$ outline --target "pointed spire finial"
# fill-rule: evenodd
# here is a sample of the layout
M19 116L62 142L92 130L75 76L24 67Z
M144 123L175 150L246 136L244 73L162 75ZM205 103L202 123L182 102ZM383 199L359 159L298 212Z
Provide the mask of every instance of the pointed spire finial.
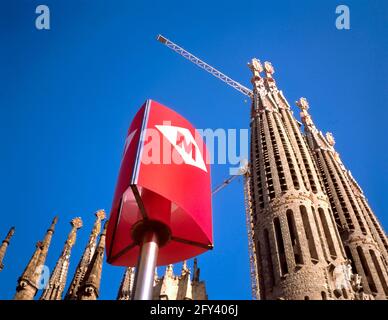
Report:
M79 229L83 226L83 223L81 218L79 217L75 217L77 218L72 219L70 223L74 228Z
M263 67L259 59L255 58L253 58L248 64L248 66L252 71L253 72L255 77L261 78L260 74L263 70Z
M301 120L306 127L314 127L314 124L312 119L310 115L307 110L309 109L309 104L306 98L302 97L297 101L296 100L296 104L301 110L300 114Z
M52 221L50 226L48 230L54 232L56 224L57 224L58 220L58 216L55 216Z
M187 265L187 260L184 260L182 264L182 268L181 273L183 275L189 272L190 272L190 271Z
M267 89L271 92L275 92L277 91L276 82L274 78L273 79L273 75L275 72L274 68L271 63L272 62L265 61L264 66L265 76L266 74L265 82L267 86Z
M165 275L166 276L172 277L174 275L173 270L173 264L169 264L166 268Z
M326 139L330 146L334 146L335 144L335 140L332 133L331 132L327 132L326 135Z
M272 62L265 61L264 64L264 70L266 74L266 77L269 78L273 78L273 76L272 76L275 72L274 68L271 63Z
M103 209L99 209L101 210L96 211L95 215L97 215L95 216L101 220L104 220L106 217L105 210Z
M248 63L248 67L249 67L253 74L251 80L252 85L253 83L254 89L259 90L263 88L263 80L260 74L263 70L263 67L259 59L254 58Z
M309 108L309 104L306 98L305 97L301 97L297 102L296 100L296 105L302 110L308 110Z
M194 258L193 273L193 281L199 281L200 271L200 269L198 267L198 263L197 258Z
M13 235L15 231L15 227L11 227L7 234L6 238L3 240L1 245L0 246L0 271L4 268L3 261L8 246Z
M14 234L15 232L15 228L16 227L12 226L9 231L6 237L3 242L8 242L9 244L10 240Z

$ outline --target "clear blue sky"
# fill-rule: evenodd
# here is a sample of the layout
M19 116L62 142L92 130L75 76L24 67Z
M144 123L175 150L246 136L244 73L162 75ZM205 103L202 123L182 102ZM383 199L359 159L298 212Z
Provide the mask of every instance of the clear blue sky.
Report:
M32 253L36 242L42 238L53 216L60 215L46 264L53 269L67 234L71 217L82 216L84 223L72 255L69 278L72 274L86 243L97 209L104 208L109 212L127 128L137 109L148 98L154 99L180 112L199 128L248 128L249 104L244 102L245 97L164 47L154 39L160 32L249 87L250 73L245 64L253 57L272 62L276 71L275 78L291 104L301 96L309 98L313 118L322 131L332 131L337 141L336 146L346 164L365 191L371 205L386 228L388 227L386 126L388 93L387 86L388 1L226 1L161 1L157 4L149 1L51 0L14 0L2 2L0 12L0 71L0 135L1 155L0 160L1 240L13 224L17 228L5 260L5 268L0 274L0 299L11 299L15 291L16 282ZM206 280L209 297L213 299L250 298L246 233L245 229L242 184L237 181L215 196L213 201L215 249L199 257L202 279ZM115 299L124 269L104 264L100 298ZM35 27L35 7L45 3L51 8L51 31L38 31ZM350 6L351 30L341 32L335 28L335 9L340 3ZM219 184L228 174L228 166L215 164L212 168L213 186Z

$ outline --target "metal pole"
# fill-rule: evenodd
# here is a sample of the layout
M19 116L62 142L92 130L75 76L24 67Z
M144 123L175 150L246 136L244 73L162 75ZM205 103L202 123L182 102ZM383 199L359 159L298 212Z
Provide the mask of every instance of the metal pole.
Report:
M134 293L133 300L152 300L153 292L153 287L154 275L157 259L159 247L159 243L158 238L156 232L150 231L144 234L143 242L142 242L140 250L140 254L137 267L135 281L135 288Z

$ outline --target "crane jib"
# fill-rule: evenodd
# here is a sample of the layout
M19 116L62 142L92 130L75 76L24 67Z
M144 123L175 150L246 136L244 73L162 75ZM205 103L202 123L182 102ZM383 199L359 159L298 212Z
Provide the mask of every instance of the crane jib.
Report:
M192 54L178 45L163 36L159 34L157 37L157 40L171 49L180 55L198 66L235 89L243 94L252 98L254 93L248 88L224 74L202 60Z

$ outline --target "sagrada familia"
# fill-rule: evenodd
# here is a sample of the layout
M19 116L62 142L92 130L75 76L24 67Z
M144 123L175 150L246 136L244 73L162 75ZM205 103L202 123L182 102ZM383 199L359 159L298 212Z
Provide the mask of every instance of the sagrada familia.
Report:
M388 298L388 244L385 232L369 205L363 191L344 164L335 148L335 141L331 133L323 134L315 125L309 112L309 104L304 97L295 103L300 110L301 123L296 119L289 104L273 78L274 70L269 62L262 64L255 58L249 65L252 72L253 95L250 122L251 132L250 165L248 175L249 210L251 214L251 230L253 245L253 270L252 275L256 297L265 300L383 300ZM76 218L71 221L71 229L61 254L40 297L43 300L93 300L98 299L104 254L106 223L101 233L101 225L106 213L101 210L96 212L96 219L86 247L64 296L64 292L72 248L75 243L77 229L82 228L82 219ZM195 259L193 274L184 262L180 275L174 275L173 266L168 266L163 277L156 276L154 282L154 299L199 300L207 299L205 283L199 279L199 269ZM57 220L55 217L42 242L36 243L36 248L24 271L18 280L14 300L32 300L37 295L41 270L45 262ZM128 268L119 287L117 299L130 300L132 296L134 277L134 268ZM0 247L0 271L3 266L2 261L14 231L13 227Z
M105 237L107 221L101 229L105 214L104 210L100 210L95 213L96 218L86 246L78 264L72 279L67 288L67 293L65 290L72 248L76 241L76 233L82 226L82 220L78 217L71 220L71 228L61 253L47 283L43 287L39 300L98 300L105 250ZM189 269L186 262L183 262L181 274L175 276L172 265L166 266L166 272L162 277L158 277L156 271L154 282L154 300L207 300L205 282L199 280L200 269L198 267L196 258L194 260L193 275ZM24 271L17 281L16 292L14 296L14 300L32 300L36 297L42 283L42 267L45 263L51 241L58 219L55 217L45 235L43 241L38 241L35 250ZM118 288L117 300L131 300L133 289L135 273L135 268L130 267L125 270L122 281ZM3 266L2 262L7 248L15 229L11 228L0 248L0 271Z

